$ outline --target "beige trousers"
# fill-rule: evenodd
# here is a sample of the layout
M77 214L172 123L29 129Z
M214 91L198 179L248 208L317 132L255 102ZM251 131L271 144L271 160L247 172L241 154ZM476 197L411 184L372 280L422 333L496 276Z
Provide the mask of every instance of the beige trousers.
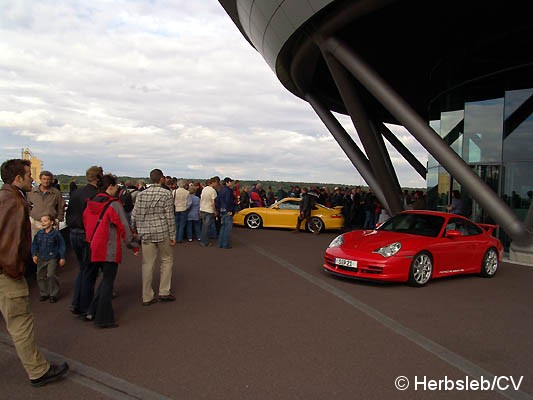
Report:
M25 279L15 280L10 278L3 274L0 274L0 310L6 322L6 326L15 346L18 355L30 379L37 379L44 375L50 367L49 363L38 349L35 342L33 326L33 316L30 311L29 302L29 292L27 283Z
M142 302L150 302L154 297L154 291L152 285L153 275L158 254L159 254L161 263L160 270L160 281L158 294L162 296L170 294L173 264L173 255L172 248L170 245L170 239L166 238L164 241L155 243L147 242L142 242Z

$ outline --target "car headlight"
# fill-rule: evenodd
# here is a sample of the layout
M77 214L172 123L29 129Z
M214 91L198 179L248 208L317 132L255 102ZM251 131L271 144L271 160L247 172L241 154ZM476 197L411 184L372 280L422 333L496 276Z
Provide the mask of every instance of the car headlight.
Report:
M384 246L372 252L375 253L379 254L382 256L386 258L390 257L396 254L401 248L401 244L400 242L397 242Z
M328 248L336 247L340 247L344 242L344 235L340 235L333 239L332 241L329 245Z

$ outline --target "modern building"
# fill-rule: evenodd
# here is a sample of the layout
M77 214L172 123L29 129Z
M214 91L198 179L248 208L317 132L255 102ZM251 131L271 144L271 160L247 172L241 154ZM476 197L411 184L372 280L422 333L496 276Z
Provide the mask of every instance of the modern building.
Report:
M38 158L31 152L29 148L23 148L21 154L22 159L31 161L31 173L35 183L40 185L40 176L42 169L42 165L43 165L42 161Z
M480 0L435 2L418 0L219 0L242 34L261 55L287 89L310 104L383 205L393 214L403 209L399 197L400 185L384 141L388 141L428 183L428 203L436 210L449 204L452 189L462 192L467 214L479 222L494 222L501 227L501 235L509 249L511 259L533 264L533 175L533 115L533 25L527 2L503 1L486 2ZM387 127L385 123L403 125L430 153L427 167L421 164ZM359 148L331 112L345 113L351 117L364 149Z

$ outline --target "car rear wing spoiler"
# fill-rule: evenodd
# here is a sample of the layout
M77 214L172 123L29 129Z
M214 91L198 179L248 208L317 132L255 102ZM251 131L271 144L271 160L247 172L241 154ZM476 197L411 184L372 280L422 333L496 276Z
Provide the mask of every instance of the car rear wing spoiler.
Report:
M493 235L493 231L500 227L497 225L489 224L485 224L479 223L478 226L479 226L485 230L489 235Z

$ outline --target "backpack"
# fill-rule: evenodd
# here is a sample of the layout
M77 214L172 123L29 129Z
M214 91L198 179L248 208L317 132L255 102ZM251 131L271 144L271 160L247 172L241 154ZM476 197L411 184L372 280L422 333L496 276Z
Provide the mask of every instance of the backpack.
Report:
M134 205L133 203L133 199L131 195L131 192L126 188L122 188L119 194L119 198L122 204L125 211L125 212L130 213L133 209Z

